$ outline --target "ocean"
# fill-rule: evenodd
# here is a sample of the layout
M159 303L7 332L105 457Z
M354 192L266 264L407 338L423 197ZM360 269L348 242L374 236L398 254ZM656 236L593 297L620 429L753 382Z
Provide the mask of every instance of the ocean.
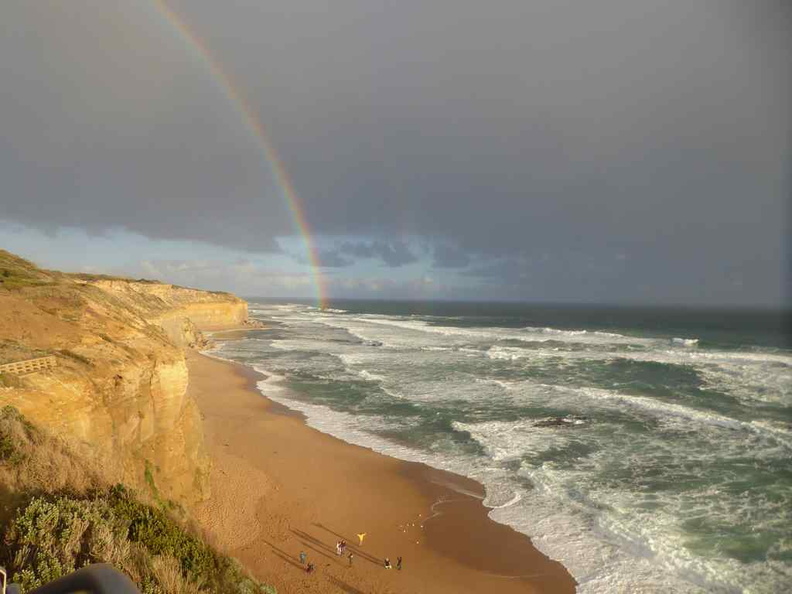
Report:
M491 518L528 535L541 551L564 564L578 581L580 593L719 592L779 593L792 591L792 349L788 316L770 312L531 306L514 304L418 303L343 301L323 310L302 303L274 303L251 298L251 314L270 328L250 331L244 339L220 343L212 354L252 366L268 376L258 386L268 397L305 414L310 425L342 439L405 460L416 461L471 477L484 485Z

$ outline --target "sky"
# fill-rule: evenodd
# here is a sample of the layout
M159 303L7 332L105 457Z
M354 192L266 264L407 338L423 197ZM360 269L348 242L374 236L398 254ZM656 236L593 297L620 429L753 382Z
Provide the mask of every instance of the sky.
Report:
M46 267L144 277L252 296L316 298L318 281L331 297L774 307L790 302L788 243L792 197L792 4L785 0L487 0L223 0L115 1L8 0L0 5L0 246ZM292 182L320 263L315 267L280 176L256 131L260 124Z

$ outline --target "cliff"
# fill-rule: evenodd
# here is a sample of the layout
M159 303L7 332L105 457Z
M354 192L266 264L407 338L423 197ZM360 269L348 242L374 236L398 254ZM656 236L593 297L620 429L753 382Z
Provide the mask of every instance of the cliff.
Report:
M185 393L188 380L183 348L205 344L200 330L239 326L247 320L247 303L230 294L201 291L155 282L44 271L0 249L0 363L49 355L58 359L55 368L24 376L0 375L0 405L14 405L29 419L48 430L86 443L101 455L110 479L189 506L207 495L208 465L197 408Z
M173 593L274 594L274 589L251 578L238 562L219 553L159 501L151 505L139 499L135 493L120 485L108 486L104 459L84 445L57 437L32 423L10 405L0 408L0 487L0 563L8 573L9 580L28 592L91 563L108 563L127 574L141 592L151 594Z
M107 279L85 280L85 276L80 276L80 281L89 283L113 295L122 303L130 307L144 309L147 320L163 329L170 340L178 346L194 346L201 341L200 331L242 326L247 321L248 311L246 302L228 293L203 291L150 281L132 281L125 279Z

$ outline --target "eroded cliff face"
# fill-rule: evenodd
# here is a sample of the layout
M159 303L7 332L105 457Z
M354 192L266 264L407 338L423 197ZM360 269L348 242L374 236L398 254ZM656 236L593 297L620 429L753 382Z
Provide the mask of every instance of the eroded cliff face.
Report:
M183 348L205 344L200 330L239 326L247 320L247 303L229 294L205 292L158 283L64 275L31 268L29 264L0 250L0 275L13 264L18 282L0 284L0 363L53 354L59 362L54 369L21 377L0 376L0 404L14 404L27 418L61 435L88 443L102 455L109 476L157 497L171 499L189 506L208 495L208 465L197 407L186 395L188 380Z
M200 331L242 326L248 320L248 311L246 302L228 293L203 291L161 283L132 281L113 279L109 280L101 279L87 282L117 297L121 302L134 307L146 309L146 318L163 329L170 340L178 346L196 346L200 344L201 336Z

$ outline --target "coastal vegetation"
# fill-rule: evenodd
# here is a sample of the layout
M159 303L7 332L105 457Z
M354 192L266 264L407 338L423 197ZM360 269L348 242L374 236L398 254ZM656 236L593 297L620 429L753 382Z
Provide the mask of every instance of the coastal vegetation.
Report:
M235 594L272 594L275 590L250 578L237 562L217 552L197 535L184 520L176 517L171 510L176 507L158 497L152 501L120 484L106 485L96 460L83 458L77 446L54 436L26 420L14 407L6 406L0 412L0 538L3 544L0 561L9 571L10 578L26 590L37 587L91 563L109 563L128 574L144 594L194 594L216 592ZM147 466L147 481L154 481Z

